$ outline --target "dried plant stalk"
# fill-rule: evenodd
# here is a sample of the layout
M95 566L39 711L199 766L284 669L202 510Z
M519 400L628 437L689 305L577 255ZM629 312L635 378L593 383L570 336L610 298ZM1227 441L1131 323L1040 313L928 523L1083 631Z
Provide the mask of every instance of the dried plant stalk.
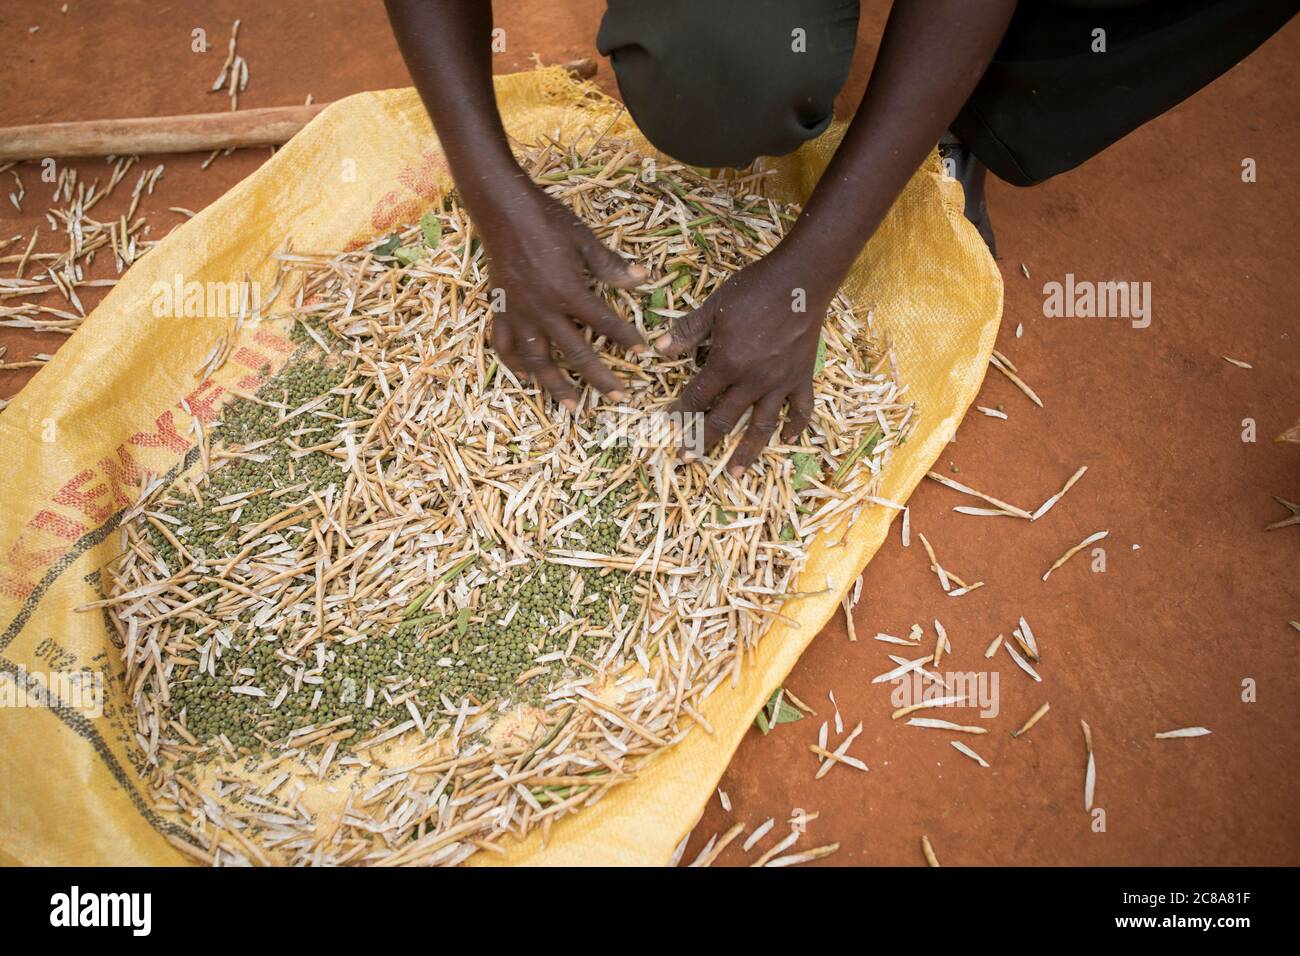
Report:
M171 485L151 478L121 523L122 556L105 570L106 609L121 644L140 754L161 808L205 823L192 853L218 864L256 862L335 865L454 864L536 830L595 802L700 725L709 695L738 673L796 585L815 537L839 541L877 494L880 473L917 418L888 351L842 296L830 308L813 422L799 446L771 446L739 481L722 471L737 434L713 458L683 463L655 418L696 370L694 361L603 353L627 381L627 400L610 406L587 390L578 416L556 408L533 385L517 381L485 346L494 313L484 258L463 208L453 195L393 238L347 253L284 252L280 264L300 286L290 316L301 344L290 366L225 410L219 427L200 432L200 462ZM604 292L612 308L648 334L697 305L729 275L773 249L797 211L764 198L758 174L710 181L677 164L661 163L651 178L629 144L587 139L573 146L549 142L522 150L522 167L619 253L649 264L653 276L638 290ZM235 345L233 333L217 344L200 374L218 365ZM324 817L321 785L347 802Z

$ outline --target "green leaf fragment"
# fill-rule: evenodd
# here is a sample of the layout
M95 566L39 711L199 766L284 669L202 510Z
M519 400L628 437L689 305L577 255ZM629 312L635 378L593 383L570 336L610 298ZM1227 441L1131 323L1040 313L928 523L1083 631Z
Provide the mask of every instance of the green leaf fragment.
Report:
M873 427L872 431L868 436L837 469L831 481L831 486L837 486L849 472L857 462L865 456L869 456L883 436L879 427Z
M819 457L816 453L808 452L794 452L791 458L794 470L794 474L791 481L792 490L799 491L811 484L813 479L820 475L821 469Z
M827 345L824 336L819 337L813 374L815 377L820 374L824 366L827 355Z
M430 249L436 249L442 239L442 225L434 211L430 210L421 217L420 226L426 246Z
M773 729L780 724L790 723L803 719L804 714L786 701L781 689L777 689L755 718L755 724L765 736ZM781 697L779 709L777 705L778 697Z
M775 724L780 724L791 723L803 719L804 715L795 708L787 704L783 701L775 720Z
M691 238L704 254L707 260L711 262L712 258L711 252L708 243L698 229L691 229L690 234Z
M478 553L467 556L459 561L440 577L438 581L422 590L416 598L408 605L404 615L404 620L410 620L418 615L425 602L440 585L444 585L480 559Z
M653 327L663 322L664 318L658 313L667 308L667 289L661 286L653 291L650 296L647 309L646 323L647 327Z

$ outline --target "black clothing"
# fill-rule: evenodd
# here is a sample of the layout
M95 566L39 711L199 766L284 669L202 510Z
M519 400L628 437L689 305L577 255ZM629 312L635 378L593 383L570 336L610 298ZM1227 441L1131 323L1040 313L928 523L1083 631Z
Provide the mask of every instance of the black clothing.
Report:
M1022 0L991 64L950 129L998 177L1017 186L1032 185L1077 166L1203 88L1255 50L1300 9L1299 0ZM1102 39L1093 31L1104 30L1105 52L1093 52Z
M1300 9L1300 0L1022 0L989 68L950 127L963 144L998 177L1017 185L1030 185L1075 167L1208 84L1262 44ZM822 132L831 120L833 100L847 77L858 24L858 0L609 0L596 45L610 57L626 106L648 139L673 158L699 166L744 166L760 155L782 155ZM1095 30L1104 30L1105 52L1093 52L1102 40Z

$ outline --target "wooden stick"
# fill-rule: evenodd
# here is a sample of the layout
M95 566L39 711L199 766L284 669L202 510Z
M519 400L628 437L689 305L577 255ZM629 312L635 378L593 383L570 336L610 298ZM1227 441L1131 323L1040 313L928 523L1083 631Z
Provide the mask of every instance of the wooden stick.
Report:
M201 152L227 148L282 145L306 125L326 104L308 106L276 107L241 111L175 116L69 122L11 127L0 131L0 161L30 159L182 152Z
M0 128L0 162L32 159L167 153L203 152L234 147L258 147L284 144L329 104L315 104L174 116L79 121ZM586 79L596 74L598 65L591 59L580 59L562 65L574 77Z

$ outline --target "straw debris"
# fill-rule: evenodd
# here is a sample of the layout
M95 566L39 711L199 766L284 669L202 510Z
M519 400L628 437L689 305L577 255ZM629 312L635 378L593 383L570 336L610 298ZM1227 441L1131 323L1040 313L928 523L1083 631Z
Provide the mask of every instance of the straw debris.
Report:
M733 682L785 601L795 600L809 545L819 535L838 542L878 492L879 476L917 418L887 349L840 296L827 317L816 416L797 449L773 445L739 481L721 469L739 434L713 458L683 463L655 418L696 370L695 361L605 354L627 381L627 400L609 406L587 391L581 416L554 409L534 386L518 381L485 347L493 315L484 253L456 196L450 193L418 223L349 253L287 251L281 255L297 352L258 389L229 403L217 424L191 428L200 445L197 463L170 483L148 476L120 525L120 556L102 571L105 599L91 605L108 615L125 664L139 764L162 806L191 823L193 854L215 864L452 865L540 829L597 801L705 722L702 705L722 684ZM627 143L587 138L578 146L547 142L521 150L522 167L617 251L651 265L652 279L635 291L604 291L610 306L645 333L702 302L727 276L775 248L795 211L763 196L759 174L712 181L671 162L644 178L642 160ZM320 812L322 787L347 803L326 823ZM858 764L846 752L860 725L821 765ZM211 374L235 342L220 341L200 374ZM803 862L834 850L823 846L781 863Z

